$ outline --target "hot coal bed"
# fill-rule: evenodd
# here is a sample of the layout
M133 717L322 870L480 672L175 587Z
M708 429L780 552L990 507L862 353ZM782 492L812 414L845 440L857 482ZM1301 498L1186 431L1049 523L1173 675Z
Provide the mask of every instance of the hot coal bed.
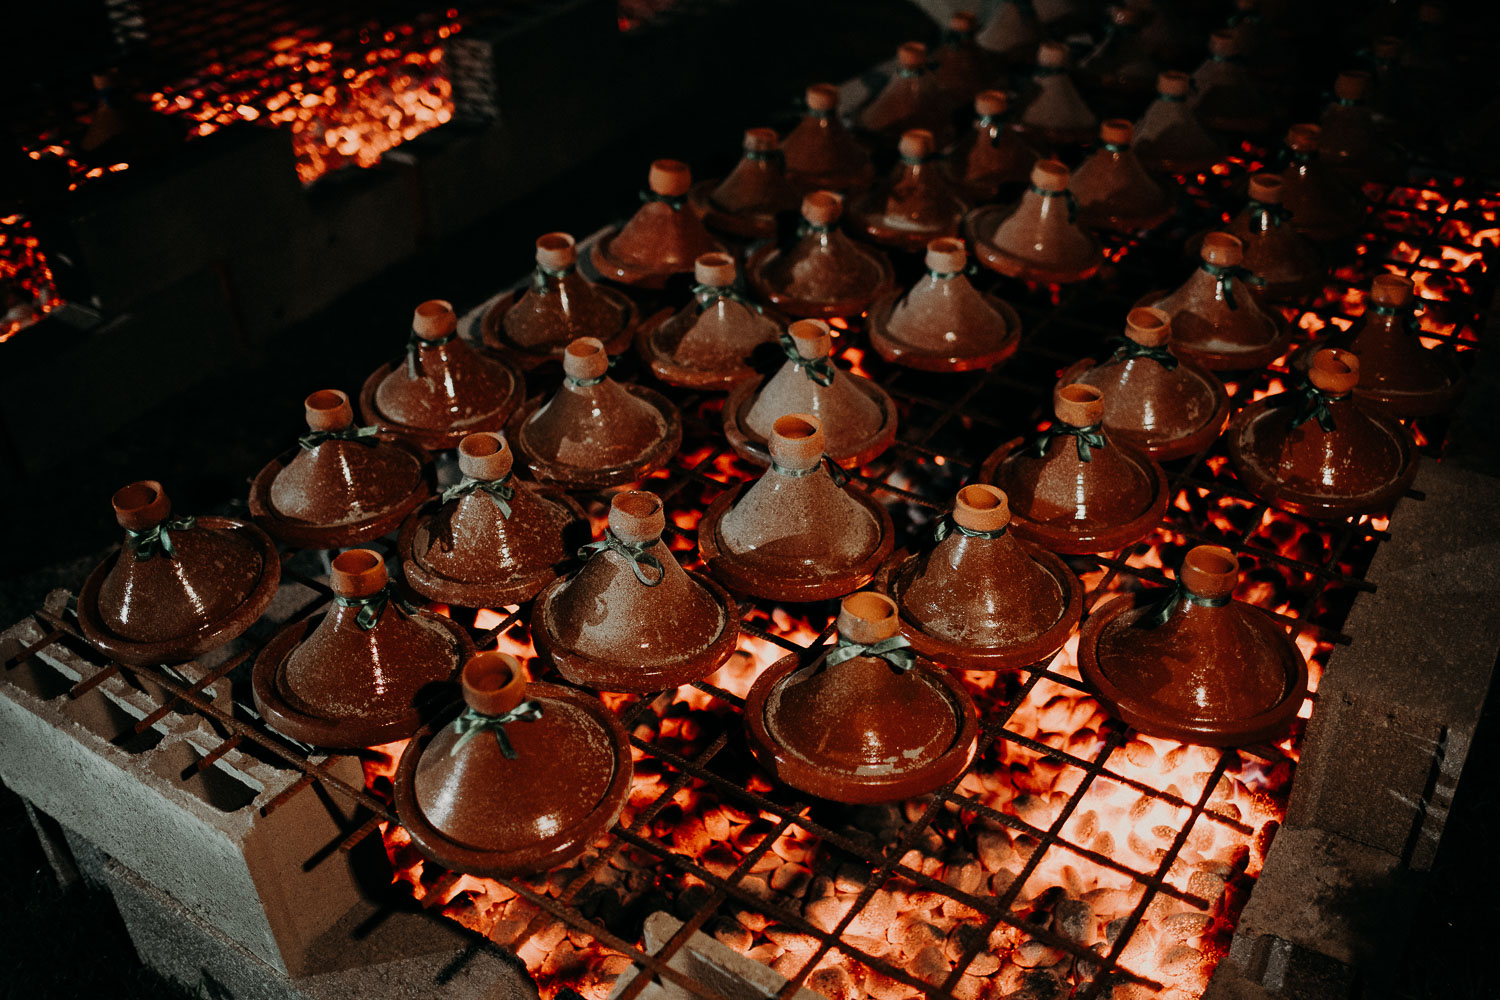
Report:
M835 608L745 601L737 654L705 681L648 697L604 695L629 734L635 774L624 813L582 858L542 877L491 880L442 869L419 855L392 810L392 775L403 744L329 757L285 739L255 715L247 668L278 627L328 606L327 565L317 552L283 553L282 586L268 615L241 640L191 663L144 667L114 663L84 641L67 591L4 633L0 696L0 773L28 802L47 846L112 892L143 960L185 984L237 997L442 996L640 996L662 985L710 998L804 988L829 997L1178 997L1347 993L1370 948L1347 900L1430 864L1495 658L1490 633L1453 624L1483 613L1497 581L1478 564L1497 505L1487 480L1444 451L1464 446L1463 420L1416 420L1424 471L1391 515L1322 523L1269 508L1237 483L1221 442L1167 467L1172 499L1150 538L1107 555L1068 557L1093 609L1110 595L1168 584L1190 546L1228 546L1246 572L1234 596L1271 612L1307 657L1313 694L1288 739L1222 751L1138 735L1108 714L1079 679L1075 635L1054 660L1011 674L964 674L984 725L975 761L942 791L897 805L851 807L810 799L768 779L746 752L741 711L752 680L775 660L829 640ZM918 546L989 451L1046 419L1057 371L1101 348L1138 296L1187 271L1182 239L1226 218L1246 177L1274 160L1275 151L1247 143L1207 173L1182 178L1180 215L1166 231L1106 240L1107 267L1091 282L1058 288L985 277L1021 314L1024 336L1016 357L990 372L935 377L885 364L867 345L862 315L833 320L841 364L878 382L899 402L901 436L856 477L892 511L900 545ZM1296 333L1291 350L1362 315L1371 277L1388 271L1410 276L1422 300L1422 337L1476 373L1493 314L1500 186L1418 158L1405 183L1367 184L1364 223L1316 293L1276 305ZM719 494L760 474L723 442L717 396L667 389L684 414L684 443L672 462L643 483L666 502L670 548L691 566L700 517ZM437 608L485 648L514 652L539 679L553 679L531 644L528 608ZM1259 372L1225 381L1236 409L1291 384L1285 356ZM710 941L772 969L782 979L738 995ZM629 354L612 375L621 381L650 378ZM581 496L599 535L608 498ZM460 331L477 340L486 302L464 316ZM679 302L642 297L643 313ZM1435 601L1451 619L1412 611Z

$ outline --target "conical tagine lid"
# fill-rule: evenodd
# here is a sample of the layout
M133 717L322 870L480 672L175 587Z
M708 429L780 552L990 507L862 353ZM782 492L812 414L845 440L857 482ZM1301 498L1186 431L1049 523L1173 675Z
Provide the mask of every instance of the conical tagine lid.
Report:
M1306 696L1307 676L1305 661L1283 628L1262 610L1231 599L1238 577L1238 561L1227 548L1203 545L1188 551L1173 588L1118 597L1093 613L1083 629L1078 651L1082 676L1103 703L1141 733L1185 742L1215 746L1243 745L1280 739L1290 728Z
M875 174L868 150L842 125L838 115L838 88L831 84L819 83L808 86L805 96L808 113L782 142L781 148L785 161L788 180L804 194L819 190L854 191L868 187Z
M1325 269L1319 251L1309 239L1297 231L1290 211L1283 203L1283 182L1274 174L1256 174L1249 181L1250 202L1231 222L1227 231L1241 241L1243 249L1242 265L1264 282L1255 288L1263 297L1274 300L1289 298L1321 285Z
M252 677L256 709L276 730L298 741L321 747L362 748L409 737L442 694L442 686L474 649L465 631L447 618L407 609L391 590L383 558L371 549L352 549L339 554L332 560L330 582L335 602L325 614L287 626L269 641L257 657Z
M1229 455L1241 482L1261 499L1284 510L1316 518L1340 518L1385 511L1407 490L1416 472L1417 456L1410 432L1395 420L1368 409L1352 395L1359 380L1359 360L1351 353L1337 349L1323 349L1313 357L1306 387L1253 402L1236 416L1228 432Z
M978 261L1002 274L1033 281L1058 284L1084 280L1096 273L1103 257L1099 242L1076 223L1076 203L1069 188L1070 172L1059 160L1039 160L1032 169L1030 187L1014 207L990 206L976 210L967 217L965 228Z
M693 300L675 314L651 320L643 326L637 341L639 352L657 377L671 384L703 389L726 389L757 374L749 359L757 347L775 341L780 332L779 325L735 288L737 269L731 255L716 252L702 255L695 264L696 285Z
M1101 145L1073 174L1071 187L1078 204L1078 218L1086 226L1130 232L1152 228L1171 216L1172 203L1167 194L1147 173L1131 147L1132 125L1124 119L1109 119L1100 126L1099 136Z
M982 464L981 480L1000 487L1008 496L1012 515L1011 530L1019 537L1055 552L1090 553L1116 550L1139 540L1155 528L1165 511L1168 495L1164 472L1155 462L1140 453L1110 439L1101 426L1104 408L1100 391L1083 383L1059 387L1054 398L1056 420L1038 439L1023 448L1015 441L997 450Z
M1338 75L1334 85L1334 100L1326 106L1321 119L1320 155L1327 164L1355 182L1371 180L1400 181L1406 165L1405 157L1381 135L1373 110L1368 102L1373 86L1372 75L1364 71L1346 71Z
M396 779L396 806L401 822L423 854L450 870L486 877L503 877L544 872L578 857L615 822L628 796L633 769L626 733L614 715L593 696L550 684L527 684L521 665L506 653L484 651L467 660L462 673L463 709L429 737L419 736L404 752Z
M947 102L934 77L928 70L928 50L922 42L906 42L898 48L896 70L879 94L862 109L858 116L858 125L864 129L894 139L910 129L924 129L932 133L941 144L950 140L952 131L947 112Z
M960 371L989 368L1009 358L1019 344L1020 322L1015 310L998 298L977 292L967 277L967 254L961 239L945 237L928 242L926 258L928 273L902 296L887 295L871 309L870 334L872 343L884 359L918 369L936 371Z
M843 472L825 461L822 423L811 414L788 414L775 421L769 443L771 466L755 483L722 493L706 512L699 530L700 554L712 574L736 591L773 600L812 601L845 595L868 582L893 547L893 523L882 505L846 481Z
M858 201L854 222L870 240L896 249L910 251L920 249L929 239L955 233L968 207L936 161L933 134L926 130L915 129L903 133L899 145L899 161L888 179Z
M936 53L936 66L933 72L933 78L949 106L955 108L963 105L995 75L991 64L999 62L977 45L975 38L977 19L971 11L959 11L951 15L941 46Z
M632 482L666 463L681 444L681 416L675 405L655 391L636 385L621 385L608 377L610 362L601 342L594 338L580 338L569 345L564 357L564 381L554 395L539 407L525 406L514 415L506 435L538 480L578 487L605 487Z
M1098 119L1083 100L1069 74L1067 44L1060 42L1043 42L1037 50L1037 63L1028 100L1020 115L1022 127L1050 145L1065 145L1086 142L1093 136L1099 125Z
M873 460L894 441L898 423L894 401L878 384L835 366L832 355L833 343L829 326L819 320L800 320L791 324L780 343L788 361L766 383L742 383L728 396L723 411L725 435L736 451L750 460L763 463L768 460L766 446L776 421L787 413L810 413L828 426L823 448L830 459L841 464L860 465Z
M998 54L1007 64L1018 67L1028 64L1035 56L1037 45L1041 39L1041 28L1030 0L1002 0L982 29L976 35L976 42L982 48Z
M775 214L796 209L801 199L798 190L788 181L785 162L776 132L769 128L753 128L746 131L743 141L743 157L729 175L720 182L705 181L693 188L690 197L693 205L709 227L731 235L749 239L773 236L776 228Z
M723 249L707 231L699 217L688 205L686 197L691 186L691 173L687 165L678 161L664 159L653 162L648 177L648 190L642 193L643 205L621 229L597 243L592 250L591 261L601 277L624 284L660 288L672 274L690 272L697 257L704 253Z
M560 497L544 495L512 474L513 456L503 435L482 431L464 438L458 446L458 461L463 479L443 492L429 509L413 514L403 526L399 542L405 582L418 593L433 601L464 607L496 607L527 601L559 575L579 541L575 533L587 534L587 523L580 509Z
M532 631L539 649L569 682L608 691L655 692L698 681L718 668L733 653L739 632L735 603L721 587L704 577L684 571L662 539L666 521L661 501L654 493L630 491L612 497L606 536L578 552L585 565L570 579L556 583L538 597L532 617Z
M591 336L603 341L611 354L619 354L628 343L638 316L634 305L619 292L590 281L577 269L577 251L575 239L566 232L545 233L536 240L536 267L529 285L518 295L508 293L495 303L480 322L484 343L527 369L548 360L559 360L567 344L578 337Z
M1134 135L1136 153L1148 169L1171 174L1195 174L1205 172L1225 156L1225 152L1201 124L1188 103L1192 83L1187 74L1179 71L1163 71L1157 79L1158 96L1135 126Z
M1189 104L1207 127L1223 132L1242 134L1262 133L1271 127L1276 111L1262 94L1244 67L1240 58L1238 34L1230 28L1214 32L1210 38L1210 56L1194 73L1192 79L1195 94Z
M1006 116L1010 101L1004 91L985 89L974 96L975 123L971 129L961 136L947 162L949 172L955 183L971 202L979 203L991 200L1007 185L1027 183L1031 169L1037 158L1036 152L1027 145L1020 132L1009 123Z
M884 575L885 588L900 610L902 632L919 652L941 664L968 669L999 669L1029 665L1049 659L1066 641L1082 610L1082 585L1058 557L1017 540L1007 531L1011 518L1007 496L995 486L976 483L959 490L952 513L937 522L936 544L915 556L897 552Z
M897 801L930 792L955 779L970 762L976 748L977 711L959 682L917 655L898 634L897 610L888 598L867 591L844 599L838 619L838 643L782 658L758 678L745 702L747 737L758 762L782 782L819 797L850 803ZM815 656L805 667L800 661Z
M173 517L171 503L159 482L143 480L119 489L111 499L117 521L126 534L122 547L93 571L79 594L78 617L86 637L107 654L127 664L181 662L217 647L247 630L271 602L280 580L280 563L273 543L262 531L248 524L220 517Z
M1298 124L1288 129L1283 152L1288 162L1280 176L1283 183L1283 202L1292 214L1292 224L1298 231L1318 242L1336 241L1354 233L1363 220L1363 210L1360 198L1346 186L1339 176L1321 162L1319 157L1321 130L1316 124Z
M1138 303L1164 311L1171 323L1171 346L1174 353L1212 370L1247 370L1264 366L1280 355L1291 335L1285 324L1262 310L1248 289L1258 279L1243 267L1243 247L1238 239L1226 233L1210 233L1202 240L1200 265L1181 287L1168 295L1147 295Z
M801 210L804 222L795 243L784 249L769 244L753 253L747 264L749 279L759 295L788 315L821 318L857 315L894 282L893 268L883 254L855 243L837 228L843 209L842 198L830 191L817 191L804 198Z
M1108 25L1100 42L1079 64L1080 73L1099 89L1121 95L1149 95L1157 79L1158 65L1140 32L1140 21L1145 11L1136 6L1112 5L1108 8Z

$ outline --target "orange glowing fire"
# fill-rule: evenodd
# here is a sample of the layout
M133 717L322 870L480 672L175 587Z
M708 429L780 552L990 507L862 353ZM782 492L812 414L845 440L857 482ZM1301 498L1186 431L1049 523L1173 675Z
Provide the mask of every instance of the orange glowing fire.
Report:
M0 296L0 343L5 341L62 305L48 260L32 230L31 220L22 215L0 216Z

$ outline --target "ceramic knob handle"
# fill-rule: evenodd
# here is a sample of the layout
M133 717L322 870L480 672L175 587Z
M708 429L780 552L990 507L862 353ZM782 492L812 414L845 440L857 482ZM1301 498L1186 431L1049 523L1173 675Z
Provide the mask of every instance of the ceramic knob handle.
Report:
M812 319L804 319L793 322L788 328L788 332L801 357L812 360L828 357L832 352L832 340L830 327L824 321Z
M1151 307L1139 307L1131 310L1127 315L1125 332L1127 337L1134 342L1147 347L1158 347L1166 343L1170 335L1170 319L1167 313L1162 310Z
M907 42L900 45L897 53L899 64L903 69L912 70L920 70L926 66L928 55L926 44L919 42Z
M991 532L1000 530L1009 524L1011 517L1007 494L997 487L986 484L975 484L960 489L956 497L953 518L955 524L972 531Z
M453 332L457 325L457 317L451 303L444 300L427 300L415 308L413 320L413 331L424 340L433 340L441 338Z
M488 716L499 716L511 711L524 700L526 680L525 673L519 661L512 655L497 651L485 651L474 654L463 666L460 679L464 702L477 713Z
M609 529L623 541L633 543L650 541L660 538L665 528L664 506L659 496L647 491L625 491L612 496L608 518Z
M1199 545L1187 553L1179 570L1179 580L1190 593L1203 598L1216 599L1228 597L1233 591L1239 579L1239 567L1235 555L1223 546Z
M843 209L842 197L832 191L817 191L807 195L803 200L801 207L801 215L812 225L825 227L834 225L841 216Z
M1103 412L1102 394L1097 388L1081 383L1074 383L1057 389L1054 399L1054 411L1056 418L1064 423L1077 427L1086 427L1101 423Z
M166 520L171 512L171 504L161 484L156 481L138 481L116 491L111 500L117 522L121 527L131 531L147 531Z
M1237 32L1232 29L1221 29L1212 33L1209 40L1209 50L1212 55L1229 58L1238 55L1240 46Z
M504 436L497 432L477 432L468 435L461 440L458 447L458 461L461 472L467 477L486 482L502 479L511 472L513 465L513 454Z
M1230 267L1239 265L1243 258L1243 244L1239 239L1229 233L1215 232L1208 234L1204 237L1200 253L1203 261L1219 267Z
M1004 114L1008 109L1008 97L1003 91L995 90L984 90L976 94L974 100L974 108L976 113L982 116L995 116Z
M788 414L779 418L773 423L768 448L772 459L777 465L794 470L812 469L823 458L825 443L820 419L809 414Z
M539 265L550 270L560 270L573 266L577 259L576 241L572 235L564 232L553 232L542 235L535 242L535 259Z
M1185 72L1174 70L1160 72L1157 79L1157 92L1163 96L1184 98L1189 95L1191 83L1189 75Z
M805 101L809 109L822 112L828 112L836 109L839 95L838 89L835 85L828 83L815 83L806 88L805 95Z
M1251 177L1249 183L1249 197L1255 201L1268 204L1281 204L1283 195L1283 185L1281 180L1277 175L1261 173Z
M1060 161L1051 159L1041 159L1033 167L1031 173L1031 184L1045 191L1061 191L1067 189L1071 171Z
M565 374L574 379L587 380L601 377L607 373L609 366L609 360L603 344L599 339L591 337L581 337L570 342L565 351L563 359L563 366Z
M977 27L977 19L974 13L967 11L960 11L952 14L949 23L949 31L960 34L968 34L974 32Z
M330 587L337 596L352 598L368 597L379 592L388 583L388 574L383 557L376 551L368 549L351 549L337 555L331 562Z
M686 194L691 186L691 170L686 164L676 160L661 159L653 162L648 175L648 186L653 193L666 197L680 197Z
M1414 296L1414 287L1409 278L1394 274L1381 274L1372 279L1370 299L1374 304L1399 308L1408 304Z
M733 257L728 254L716 251L702 254L696 258L694 265L695 278L700 284L718 288L733 286L738 271Z
M1334 92L1337 97L1342 100L1357 101L1364 100L1368 94L1371 81L1370 73L1362 71L1346 71L1339 74L1335 81Z
M913 129L904 132L898 144L898 153L902 158L910 160L923 160L932 155L935 147L935 141L932 133L925 129Z
M305 409L306 421L310 429L317 431L337 431L349 427L353 422L353 412L347 395L340 390L321 390L310 395L305 399Z
M849 595L842 600L837 620L837 629L842 638L861 645L869 645L894 636L900 630L897 605L887 596L869 591Z
M779 139L776 132L772 128L759 127L747 129L744 134L742 142L742 149L749 152L770 152L779 149Z
M958 273L963 271L967 262L967 254L964 243L961 239L950 237L939 237L928 242L926 251L925 264L932 271L942 273Z
M1068 49L1066 43L1056 42L1044 42L1039 46L1037 54L1037 65L1046 68L1062 68L1066 66L1068 59Z
M1292 125L1288 130L1285 141L1287 146L1296 152L1314 153L1319 150L1321 141L1321 127L1315 124L1305 123Z
M1327 393L1341 395L1353 389L1359 382L1359 362L1357 356L1345 350L1334 348L1319 350L1313 359L1307 376L1315 387Z
M1129 145L1133 136L1133 126L1130 121L1123 119L1108 119L1101 123L1100 130L1100 140L1105 143L1117 145Z

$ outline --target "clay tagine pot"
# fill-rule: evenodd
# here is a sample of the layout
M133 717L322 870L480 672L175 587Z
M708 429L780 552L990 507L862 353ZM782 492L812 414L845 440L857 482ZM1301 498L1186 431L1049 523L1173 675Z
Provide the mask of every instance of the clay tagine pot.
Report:
M1135 6L1117 5L1108 8L1108 23L1099 44L1079 63L1079 73L1103 92L1137 98L1150 95L1158 75L1158 64L1139 32L1142 9Z
M1200 265L1177 290L1169 294L1149 293L1136 303L1164 311L1171 323L1171 346L1174 354L1213 370L1247 370L1263 367L1280 356L1290 339L1290 330L1277 314L1264 312L1249 289L1257 278L1242 266L1243 246L1237 238L1218 231L1203 237Z
M615 692L656 692L699 681L722 665L735 649L740 627L735 602L721 586L706 577L684 571L661 537L666 522L660 498L650 492L628 491L613 495L604 539L590 544L578 553L585 563L573 577L550 585L537 599L530 624L539 654L551 659L561 675L571 683Z
M893 444L897 431L897 410L891 397L875 382L837 367L832 356L833 342L828 325L819 320L802 320L792 323L780 341L788 360L769 380L741 383L728 395L723 408L724 433L734 450L749 461L764 464L770 460L767 445L777 419L788 413L811 413L827 426L822 444L825 455L840 465L858 466L870 462Z
M1359 360L1351 353L1337 349L1323 349L1313 357L1305 387L1265 398L1243 408L1231 423L1227 437L1230 457L1239 480L1254 494L1275 507L1312 518L1335 519L1385 511L1404 494L1415 476L1418 455L1409 431L1393 419L1368 408L1352 394L1359 380Z
M974 39L981 48L997 54L1007 65L1018 69L1031 63L1035 56L1036 48L1042 37L1042 30L1030 0L1002 0Z
M539 237L536 242L536 268L526 289L504 293L486 312L480 323L483 343L526 371L548 361L560 361L568 343L581 336L592 336L602 341L611 355L622 353L628 346L639 318L635 305L618 291L590 281L578 271L575 239L568 233L552 232Z
M947 162L948 172L960 190L973 204L993 200L1005 186L1026 184L1038 154L1024 141L1019 130L1005 119L1009 103L1007 95L1000 90L984 90L974 96L976 119L972 128L960 137Z
M953 512L938 522L936 544L920 553L897 552L881 571L881 587L899 607L902 632L918 652L940 664L962 669L993 670L1019 668L1048 660L1063 646L1080 617L1083 604L1083 586L1058 556L1016 539L1007 531L1011 516L1006 495L993 485L977 484L959 489Z
M820 190L848 192L862 190L870 185L875 173L868 150L843 126L838 115L838 87L827 83L818 83L808 87L805 94L807 113L782 142L781 149L784 157L788 182L805 194Z
M1321 118L1320 156L1324 162L1356 184L1371 180L1398 181L1404 178L1406 158L1382 136L1369 101L1373 85L1372 75L1363 71L1346 71L1337 77L1334 87L1334 100L1325 109Z
M847 596L838 615L838 643L784 656L759 676L747 697L744 710L748 743L758 763L779 781L819 798L848 803L894 802L929 793L955 780L970 763L977 747L977 711L960 681L915 653L898 633L897 610L888 597L868 592Z
M780 333L780 325L734 288L738 271L730 254L716 252L702 255L695 264L696 285L693 300L676 313L664 311L643 324L637 338L638 353L660 380L675 385L698 389L722 390L757 376L749 357L758 346L775 341Z
M257 656L251 677L256 708L273 729L297 741L317 747L356 749L388 743L411 735L443 698L443 685L475 650L464 628L445 617L405 607L391 589L383 557L371 549L348 549L332 559L330 580L335 602L328 612L288 625L272 637Z
M744 133L743 156L731 173L721 181L705 181L693 186L689 195L690 202L709 228L737 237L748 239L770 238L776 231L776 214L798 208L801 195L787 178L786 166L777 134L771 128L751 128Z
M78 620L86 638L104 654L127 665L149 665L184 662L220 646L246 631L269 606L280 581L281 564L274 544L264 532L249 523L221 517L173 517L170 500L158 481L140 481L119 489L111 498L117 522L126 534L122 546L93 569L78 595Z
M932 72L933 79L950 107L957 108L967 103L972 96L986 85L994 74L992 64L996 61L976 43L977 17L970 11L959 11L951 15L940 46L935 55L935 67Z
M722 493L708 509L699 527L700 554L712 574L736 591L771 600L801 602L823 600L847 594L869 582L893 548L893 524L884 507L859 488L836 478L825 460L822 423L812 414L788 414L776 420L769 444L771 466L760 479Z
M1115 551L1144 538L1157 526L1166 510L1169 489L1161 466L1140 452L1110 438L1102 426L1104 407L1101 391L1087 384L1073 384L1059 387L1054 394L1055 421L1036 440L1024 446L1020 440L1009 442L990 455L982 465L979 480L1000 487L1008 496L1012 515L1011 530L1018 538L1060 553L1079 554Z
M321 390L305 398L305 409L309 432L299 439L299 449L291 459L275 458L264 467L251 484L249 507L258 526L284 544L304 548L332 548L374 540L396 529L404 518L431 494L431 472L424 450L406 441L379 436L375 427L356 427L347 395L337 390Z
M1321 135L1320 126L1299 123L1288 130L1283 153L1289 162L1280 176L1283 183L1283 204L1292 212L1292 224L1297 231L1318 242L1332 242L1353 235L1363 221L1363 208L1359 196L1349 190L1338 176L1321 162L1319 154Z
M885 360L920 370L952 372L991 368L1013 355L1020 340L1020 319L1013 308L997 296L977 292L967 277L967 256L962 239L945 237L928 242L926 258L928 274L900 297L890 292L871 308L869 327L871 343Z
M1078 383L1094 386L1104 397L1103 428L1112 437L1160 462L1191 455L1206 449L1220 435L1229 417L1229 399L1221 382L1208 370L1191 361L1179 359L1169 350L1170 322L1164 311L1140 306L1128 312L1124 336L1114 340L1119 345L1113 355L1100 364L1085 358L1062 372L1058 385Z
M450 303L431 299L416 307L405 358L379 367L367 379L360 394L360 413L365 422L433 451L454 447L462 437L477 430L499 430L526 393L522 375L501 360L479 353L458 335L457 317Z
M894 249L912 252L922 249L930 239L955 234L968 207L936 160L933 135L925 130L910 130L902 135L899 145L899 161L888 178L859 200L853 213L853 223L871 241Z
M1063 42L1043 42L1037 50L1037 63L1028 97L1020 115L1020 123L1028 134L1051 146L1066 146L1088 142L1098 129L1099 121L1080 95L1068 71L1068 47Z
M844 207L841 197L830 191L817 191L804 198L801 210L804 222L793 245L783 248L767 243L752 254L747 263L747 276L758 295L786 314L799 317L828 318L859 315L879 295L894 284L894 272L889 260L879 251L858 245L837 228Z
M909 130L922 129L931 133L939 143L945 144L952 139L952 128L948 114L948 104L938 82L928 68L929 57L926 45L920 42L906 42L898 48L896 69L883 88L857 115L857 123L860 128L894 141Z
M1192 76L1194 95L1188 102L1199 119L1210 129L1233 134L1259 134L1271 129L1277 112L1259 89L1245 68L1239 54L1240 38L1232 28L1214 31L1210 38L1208 59L1201 64Z
M1280 177L1273 174L1255 174L1249 181L1250 202L1229 224L1227 231L1241 241L1243 248L1242 266L1260 278L1264 284L1252 287L1261 297L1272 300L1289 299L1321 286L1325 272L1321 255L1316 246L1293 226L1291 212L1282 204L1283 186Z
M1100 146L1085 160L1072 177L1071 188L1078 205L1078 219L1083 225L1123 232L1134 232L1153 228L1172 216L1173 207L1171 198L1149 175L1131 147L1132 125L1125 119L1108 119L1099 127Z
M1298 350L1292 360L1294 370L1306 374L1317 352L1330 346L1347 350L1359 358L1359 379L1353 394L1366 406L1395 417L1419 417L1447 411L1463 392L1465 379L1449 355L1421 344L1421 327L1413 311L1415 303L1413 283L1404 276L1383 273L1372 280L1366 312L1347 332L1330 325L1331 333Z
M482 652L467 660L461 675L463 706L448 709L443 726L422 729L403 753L395 779L396 810L402 825L423 855L451 871L492 878L543 873L577 858L615 823L629 794L633 769L627 734L614 714L592 695L565 687L528 681L517 659L502 652Z
M403 525L398 544L405 583L428 600L462 607L493 608L525 602L557 578L588 531L586 516L576 503L558 494L546 493L512 476L513 456L505 437L495 432L480 432L462 439L457 450L462 482L447 488L429 509L412 514Z
M702 253L725 250L709 233L686 197L692 185L690 168L680 161L663 159L652 162L648 178L648 190L642 193L643 205L624 226L595 244L591 252L591 261L596 271L606 279L627 285L660 289L672 274L692 273L694 260Z
M1098 240L1076 223L1076 204L1069 188L1070 172L1059 160L1039 160L1032 169L1030 186L1019 202L1010 206L987 206L970 213L965 222L965 234L978 260L985 266L1010 277L1051 284L1063 284L1085 280L1096 273L1104 257Z
M1240 567L1228 548L1201 545L1186 553L1175 587L1119 596L1092 613L1081 634L1078 657L1081 674L1101 702L1136 730L1147 735L1200 745L1241 746L1278 740L1288 732L1307 694L1307 668L1302 656L1283 628L1261 609L1231 599Z
M1192 82L1187 74L1179 71L1164 71L1158 75L1156 100L1150 105L1134 129L1135 152L1146 169L1168 174L1192 175L1206 172L1227 154L1206 130L1188 103Z
M667 463L681 445L682 427L680 410L663 395L643 386L617 383L608 376L610 361L600 340L581 337L570 344L563 358L563 383L548 401L530 400L515 413L506 430L507 437L538 481L582 489L601 489L633 482Z

